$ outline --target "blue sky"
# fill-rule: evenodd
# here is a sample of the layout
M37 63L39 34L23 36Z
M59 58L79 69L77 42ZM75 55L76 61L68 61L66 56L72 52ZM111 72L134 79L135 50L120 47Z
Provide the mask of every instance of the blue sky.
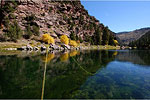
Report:
M108 28L115 32L130 31L137 29L143 28L146 27L150 27L150 1L81 1L81 3L89 13L90 15L94 16L102 23L106 26L110 27Z

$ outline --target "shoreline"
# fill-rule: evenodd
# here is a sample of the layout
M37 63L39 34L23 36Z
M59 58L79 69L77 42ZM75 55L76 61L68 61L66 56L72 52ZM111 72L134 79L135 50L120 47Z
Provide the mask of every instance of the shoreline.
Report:
M116 46L106 45L90 45L86 46L83 44L78 45L80 46L74 47L69 47L71 48L67 50L107 50L120 49L120 46ZM34 48L34 47L38 47L40 45L33 45L22 43L7 42L0 42L0 51L6 51L4 50L9 51L14 51L12 50L17 51L15 50L19 51L21 51L17 49L20 48L21 48L25 46L29 46L28 45ZM49 51L52 50L58 50L62 51L65 49L49 49ZM51 45L45 44L39 44L44 46L46 47ZM58 46L57 44L56 46ZM31 49L30 51L32 51Z

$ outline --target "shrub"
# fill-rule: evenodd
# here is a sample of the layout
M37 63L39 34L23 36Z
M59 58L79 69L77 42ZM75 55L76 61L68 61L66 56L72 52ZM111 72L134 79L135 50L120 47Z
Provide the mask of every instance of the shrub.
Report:
M52 12L53 8L51 6L49 9L50 14Z
M72 40L70 40L70 44L68 45L75 47L78 45L76 41Z
M80 35L79 40L82 44L83 40L81 36Z
M66 15L64 13L63 18L63 20L67 21L67 19L68 19Z
M93 24L90 24L89 26L89 30L92 30L93 28Z
M6 39L5 35L0 34L0 42L2 42L6 41Z
M29 24L26 28L25 33L26 33L26 37L24 38L29 39L33 34L31 28L31 26Z
M26 32L25 38L27 39L31 38L32 35L39 36L40 34L39 30L40 28L38 26L34 25L32 26L28 24L27 28L26 26L25 34Z
M60 38L60 41L65 44L68 45L69 43L69 39L66 35L62 35Z
M50 34L43 34L42 37L41 41L42 39L42 41L47 43L50 44L51 43L52 44L56 43L55 42L54 38L49 35Z
M8 28L10 21L8 17L9 16L5 16L3 20L3 23L6 28Z
M81 14L80 16L80 21L83 21L84 19L84 18Z
M39 36L40 32L39 31L40 28L37 26L33 25L32 27L34 35Z
M36 15L32 14L31 15L26 17L25 20L26 20L30 22L34 21L35 20L35 16Z
M11 13L8 15L9 19L15 19L16 16L12 13Z
M6 2L3 8L1 9L4 11L8 13L16 11L15 10L15 5L11 5L13 4L10 2Z

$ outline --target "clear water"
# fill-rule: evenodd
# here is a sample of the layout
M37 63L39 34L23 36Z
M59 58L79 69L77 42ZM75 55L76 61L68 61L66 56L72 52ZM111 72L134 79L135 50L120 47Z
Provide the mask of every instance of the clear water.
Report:
M45 78L44 99L70 98L77 99L81 99L87 98L91 99L95 98L100 99L114 99L112 98L119 99L123 99L121 98L128 99L150 99L150 51L146 50L134 50L130 51L126 50L114 50L106 51L103 50L99 51L83 51L61 52L49 53L46 60L45 54L23 53L24 52L14 53L0 53L0 98L10 99L15 98L24 98L24 99L28 98L33 99L31 98L36 98L40 99L42 93L43 75L45 67L44 66L47 62L47 66Z

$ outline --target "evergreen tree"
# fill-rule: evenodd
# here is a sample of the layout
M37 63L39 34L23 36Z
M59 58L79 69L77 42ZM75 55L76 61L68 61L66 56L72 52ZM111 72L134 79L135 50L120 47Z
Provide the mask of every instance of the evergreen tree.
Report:
M72 31L70 35L71 40L76 40L76 36Z
M137 46L136 47L141 49L142 47L142 49L145 48L150 48L150 31L148 32L142 36L142 37L135 41L130 42L129 45L129 46L133 47Z
M95 32L95 44L97 45L101 45L101 32L99 28L97 28Z
M16 43L17 39L19 39L22 35L22 31L17 22L15 20L14 24L9 25L7 32L8 30L7 35L9 37L11 41L15 41Z
M29 24L26 28L26 38L29 39L33 34L31 28L31 26Z
M114 40L114 36L111 34L110 33L109 40L109 45L115 45Z
M109 37L110 35L108 27L105 27L103 31L103 33L102 40L103 38L102 44L104 45L108 45L109 41Z

